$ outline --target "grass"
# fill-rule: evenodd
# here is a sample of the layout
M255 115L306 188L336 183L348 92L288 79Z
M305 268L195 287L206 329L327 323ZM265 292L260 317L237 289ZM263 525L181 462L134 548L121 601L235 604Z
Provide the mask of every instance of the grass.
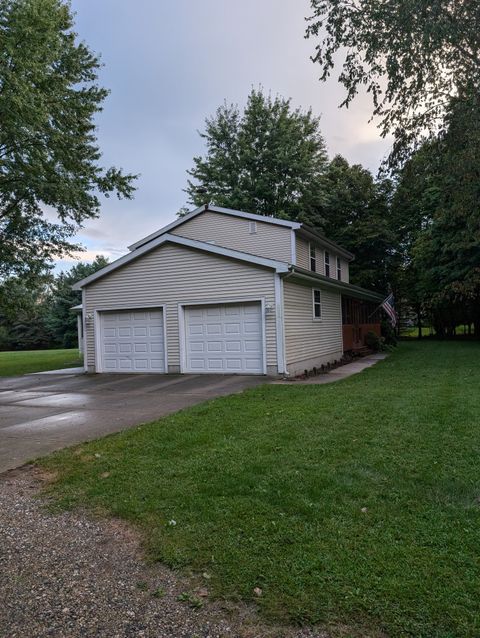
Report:
M480 343L403 342L392 356L361 374L334 384L322 386L266 386L199 405L156 422L52 455L39 463L58 475L49 489L59 507L86 506L131 521L142 529L147 555L170 565L208 571L211 595L256 602L266 619L301 624L323 624L348 628L348 635L379 635L448 638L480 635L479 559L480 535L480 365ZM260 598L253 595L256 587L262 590Z
M13 351L0 352L0 376L11 376L71 367L79 366L83 365L78 349L58 349L56 350Z

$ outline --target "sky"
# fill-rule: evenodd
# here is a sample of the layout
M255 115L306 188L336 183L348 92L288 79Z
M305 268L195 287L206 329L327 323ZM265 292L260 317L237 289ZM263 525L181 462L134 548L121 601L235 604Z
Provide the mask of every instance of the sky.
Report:
M77 36L101 57L100 83L111 91L97 120L98 136L103 165L121 167L125 172L139 174L134 200L103 199L99 219L87 221L75 239L88 249L79 258L89 262L99 253L113 260L125 253L127 245L174 220L179 209L186 204L186 171L193 166L193 157L205 151L198 132L204 128L204 121L225 101L243 106L252 87L262 86L264 90L291 99L294 107L312 107L314 114L321 117L321 128L331 156L341 152L351 163L361 163L375 173L389 148L389 141L381 138L375 123L369 123L371 104L367 96L361 96L347 109L338 107L344 96L344 89L337 81L337 71L327 83L319 82L320 68L310 61L316 42L304 38L307 17L310 13L309 0L127 0L72 0ZM71 267L71 260L57 263L57 271Z

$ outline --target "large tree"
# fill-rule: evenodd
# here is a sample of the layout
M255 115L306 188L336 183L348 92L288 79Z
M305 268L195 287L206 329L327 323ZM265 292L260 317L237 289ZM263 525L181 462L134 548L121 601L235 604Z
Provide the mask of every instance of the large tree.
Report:
M469 0L311 0L312 13L306 35L319 40L313 60L321 66L321 78L326 79L338 63L342 68L338 79L346 88L345 106L349 104L361 89L368 91L373 96L375 116L380 116L383 134L394 133L395 142L391 159L393 163L400 163L407 158L412 147L443 128L446 115L453 99L466 92L478 93L480 86L480 11L477 2Z
M207 148L205 157L194 157L194 166L188 173L190 177L187 189L190 203L200 205L207 200L214 204L266 215L296 219L303 213L313 211L319 204L321 197L320 177L325 169L327 162L325 144L319 128L319 119L314 117L311 112L292 108L289 100L267 96L260 90L252 90L248 98L246 108L241 111L237 106L223 104L212 118L207 119L205 132L201 133Z
M393 186L389 179L375 179L370 171L358 164L350 165L346 159L337 154L329 163L320 179L322 198L321 204L312 214L303 216L304 220L322 230L325 235L354 253L356 259L351 263L350 275L354 283L383 292L391 285L396 255L397 234L389 214Z
M101 155L96 138L94 117L101 109L108 92L97 84L99 60L84 43L78 41L73 28L73 19L69 4L60 0L0 0L0 304L9 302L9 278L21 276L24 285L35 284L54 259L78 249L70 240L85 220L98 216L100 209L100 196L115 193L120 197L131 197L133 190L133 176L124 174L116 168L103 168L100 162Z

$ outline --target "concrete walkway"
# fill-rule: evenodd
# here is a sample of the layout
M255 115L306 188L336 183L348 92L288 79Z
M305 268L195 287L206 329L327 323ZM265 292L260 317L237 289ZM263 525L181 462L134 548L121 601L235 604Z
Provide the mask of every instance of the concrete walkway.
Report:
M274 381L273 383L293 385L314 385L327 384L347 378L364 370L374 365L378 362L386 358L389 354L381 353L376 353L362 358L350 363L331 370L330 372L305 379L298 379Z
M84 367L74 367L72 368L68 368L38 372L29 374L34 375L53 375L60 374L64 375L73 374L84 374Z

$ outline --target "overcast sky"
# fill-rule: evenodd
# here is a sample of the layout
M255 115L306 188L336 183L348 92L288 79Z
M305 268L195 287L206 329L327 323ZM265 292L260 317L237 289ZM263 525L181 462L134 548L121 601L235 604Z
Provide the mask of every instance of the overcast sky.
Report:
M376 125L368 123L371 107L367 98L358 99L348 110L338 108L344 93L334 77L327 83L318 82L319 70L309 59L315 42L304 39L305 17L310 13L308 0L96 0L72 0L77 33L102 59L101 83L111 91L98 120L98 137L105 165L113 165L140 175L134 201L103 200L100 218L87 223L76 239L89 249L81 258L90 262L97 253L115 259L126 251L126 245L170 222L185 203L186 170L191 167L193 156L204 151L198 131L203 129L204 120L225 100L243 105L251 88L262 85L265 90L291 99L294 106L312 107L314 113L321 116L322 130L331 156L340 152L351 162L361 163L375 172L388 149L388 142L380 138ZM70 267L70 263L60 262L58 268Z

